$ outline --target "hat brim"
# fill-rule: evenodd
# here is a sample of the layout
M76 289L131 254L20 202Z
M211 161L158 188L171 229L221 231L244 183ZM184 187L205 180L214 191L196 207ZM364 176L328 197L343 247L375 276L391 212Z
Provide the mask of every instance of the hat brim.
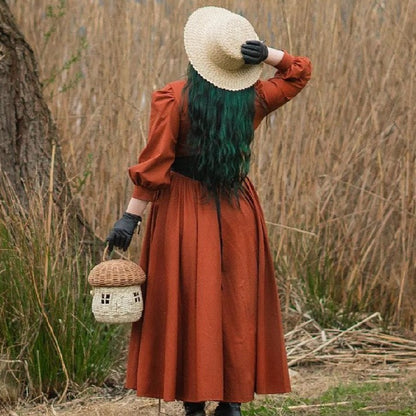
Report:
M241 30L241 39L236 39L236 47L239 53L242 44L251 39L258 39L256 32L249 22L243 17L235 14L226 9L217 7L210 6L197 9L188 19L184 29L184 42L186 53L191 64L200 75L209 82L218 87L227 90L236 91L245 89L251 87L260 77L262 70L262 65L253 65L245 64L241 55L242 65L237 69L233 70L229 70L222 68L215 63L209 55L210 48L212 48L212 32L219 23L231 18L244 20L243 30ZM221 33L220 35L226 37L228 33ZM233 34L235 37L235 30Z

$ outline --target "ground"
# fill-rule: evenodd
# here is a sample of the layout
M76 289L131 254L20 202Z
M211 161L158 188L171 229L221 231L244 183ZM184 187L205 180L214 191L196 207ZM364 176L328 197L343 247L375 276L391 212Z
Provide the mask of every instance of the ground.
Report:
M244 406L244 414L248 416L257 415L374 415L381 414L390 416L403 415L416 415L416 366L371 365L367 362L355 362L350 364L324 365L314 365L295 367L291 372L293 392L286 395L259 397L252 403ZM12 416L47 415L71 416L80 415L105 416L127 416L136 415L149 416L158 415L159 400L137 398L133 392L116 388L111 390L107 389L88 390L72 401L59 405L48 404L32 406L27 404L16 406L12 409L4 409L4 414ZM174 416L183 415L181 403L167 403L161 402L161 414ZM209 403L208 414L212 414L216 403Z

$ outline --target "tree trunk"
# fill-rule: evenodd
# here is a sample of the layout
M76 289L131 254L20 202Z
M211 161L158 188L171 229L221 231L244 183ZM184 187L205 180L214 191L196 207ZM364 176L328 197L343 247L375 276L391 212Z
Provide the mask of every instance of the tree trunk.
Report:
M82 233L84 242L95 242L95 237L82 216L79 203L71 197L71 192L65 171L58 139L56 127L43 96L41 84L39 80L37 64L32 50L19 30L11 12L5 0L0 0L0 155L1 183L4 183L4 176L9 181L23 208L28 205L28 192L34 190L40 190L44 196L46 201L53 202L60 212L65 212L70 218L68 225L70 230Z
M70 195L70 189L66 179L60 148L57 141L57 130L43 96L36 63L33 52L16 25L15 21L5 0L0 0L0 166L2 173L6 174L20 200L24 206L27 202L26 190L38 186L48 191L51 168L52 153L55 153L53 171L53 195L55 203L62 207L71 200Z

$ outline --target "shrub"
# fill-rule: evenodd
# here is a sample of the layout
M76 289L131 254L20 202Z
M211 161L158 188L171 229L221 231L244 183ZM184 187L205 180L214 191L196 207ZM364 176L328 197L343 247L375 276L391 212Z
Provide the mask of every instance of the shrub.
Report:
M6 385L1 393L3 398L12 399L20 395L28 397L65 396L68 389L88 383L103 383L113 365L120 357L124 340L125 326L108 326L96 323L91 312L91 298L86 277L92 265L91 250L86 249L80 233L72 230L70 226L70 215L46 204L40 191L30 192L28 207L23 207L8 185L1 188L0 220L0 358L4 366L0 368L0 384Z

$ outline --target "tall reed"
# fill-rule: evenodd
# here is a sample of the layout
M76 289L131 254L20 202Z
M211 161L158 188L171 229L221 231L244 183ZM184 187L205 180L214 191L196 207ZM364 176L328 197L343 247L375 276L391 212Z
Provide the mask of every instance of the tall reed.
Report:
M48 201L44 192L37 190L28 191L30 196L28 208L21 206L11 187L5 179L1 177L0 190L0 362L0 385L6 385L1 392L0 400L13 399L19 396L34 398L57 396L63 399L69 390L91 383L101 383L108 377L109 371L120 357L125 338L125 328L121 326L106 326L95 322L91 312L91 298L86 277L92 265L87 251L82 249L82 235L78 235L68 227L69 215L60 213Z
M270 117L257 132L251 176L255 182L262 201L279 270L286 270L279 278L281 285L291 282L289 290L285 291L288 302L293 302L296 286L313 260L318 272L325 274L324 264L330 263L332 272L325 277L328 293L346 304L352 296L359 310L380 310L386 317L413 329L416 312L413 301L416 291L415 275L416 177L414 69L416 65L416 0L396 2L351 0L307 0L300 2L284 0L266 0L259 2L241 0L103 1L67 1L54 33L46 40L44 36L52 24L45 12L48 5L58 6L59 2L52 0L11 0L10 4L21 27L37 54L44 80L77 50L81 36L86 36L89 45L79 63L46 87L53 113L59 126L69 175L75 177L85 170L90 156L91 173L81 196L84 213L99 235L104 237L108 229L123 210L131 192L131 186L126 171L146 141L150 92L183 75L187 66L181 34L187 17L196 7L211 4L229 8L246 16L269 45L311 57L314 68L313 79L301 95ZM60 93L61 86L78 72L83 74L78 83L64 93Z

